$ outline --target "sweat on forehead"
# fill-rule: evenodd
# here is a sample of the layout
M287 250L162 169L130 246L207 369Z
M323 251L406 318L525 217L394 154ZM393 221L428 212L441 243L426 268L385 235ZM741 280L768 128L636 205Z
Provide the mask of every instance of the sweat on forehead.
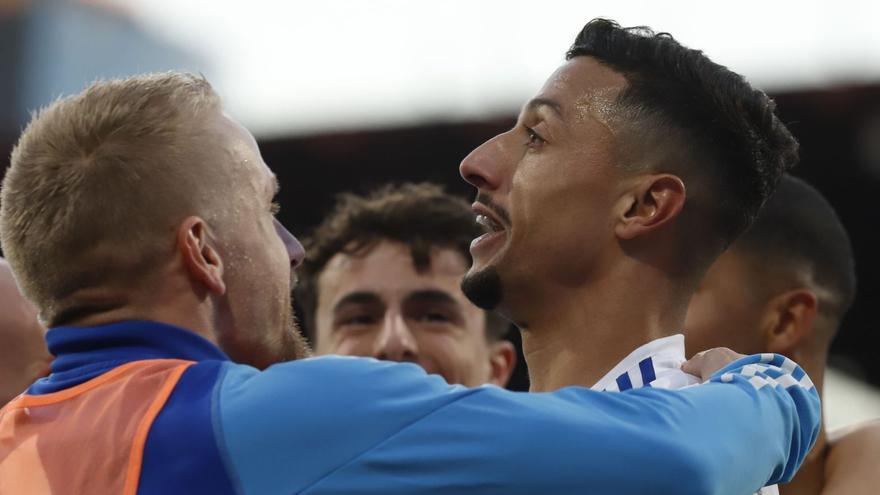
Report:
M537 97L527 105L536 107L546 105L561 113L565 119L580 121L588 117L594 118L606 123L613 114L618 97L628 84L624 75L591 57L585 56L571 59L561 66L550 78Z

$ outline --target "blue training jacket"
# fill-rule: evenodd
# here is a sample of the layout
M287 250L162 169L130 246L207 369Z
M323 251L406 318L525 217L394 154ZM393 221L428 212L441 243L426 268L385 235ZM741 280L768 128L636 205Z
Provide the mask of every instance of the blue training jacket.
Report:
M414 365L383 362L368 358L322 357L277 364L263 371L235 363L213 344L189 331L157 322L130 321L90 328L54 328L46 337L55 359L50 374L0 411L0 494L15 493L238 494L620 494L750 494L763 485L789 481L818 436L820 417L819 397L803 370L785 357L769 354L744 358L719 371L708 384L679 391L646 388L614 394L573 387L550 393L514 393L490 385L472 389L452 385Z

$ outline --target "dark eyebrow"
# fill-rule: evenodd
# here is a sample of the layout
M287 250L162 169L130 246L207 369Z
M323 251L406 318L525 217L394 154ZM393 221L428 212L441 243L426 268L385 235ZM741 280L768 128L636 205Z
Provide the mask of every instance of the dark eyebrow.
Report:
M335 312L345 305L368 304L381 304L382 302L380 297L373 292L359 291L357 292L353 292L346 295L335 304L333 310Z
M427 289L415 291L407 295L404 302L407 303L414 303L418 302L425 303L443 303L458 306L458 301L448 293L444 291L433 289Z
M525 110L536 112L541 108L546 107L550 109L560 120L564 120L564 118L561 105L556 101L546 98L538 97L529 101L525 106Z

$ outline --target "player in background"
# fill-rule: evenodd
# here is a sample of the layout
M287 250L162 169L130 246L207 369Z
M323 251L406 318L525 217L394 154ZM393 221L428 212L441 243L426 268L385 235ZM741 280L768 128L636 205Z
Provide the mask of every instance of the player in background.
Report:
M317 353L362 356L418 364L429 373L441 374L448 382L474 387L488 383L505 387L517 358L513 344L504 339L511 325L499 316L476 307L461 293L460 282L470 264L469 243L480 231L467 202L444 192L438 185L423 183L381 187L364 196L350 194L342 195L334 209L304 242L307 255L300 270L296 296L304 316L305 328Z
M772 352L785 355L802 364L821 394L829 348L856 293L855 264L850 241L845 229L832 207L815 188L800 179L786 175L752 227L721 255L709 270L690 304L685 325L689 354L701 349L722 346L746 353ZM843 434L822 430L814 448L792 482L779 486L782 495L854 495L875 493L880 483L880 421L853 429Z
M45 332L37 317L37 312L33 305L22 296L7 262L0 257L0 407L22 392L37 379L48 374L51 358L43 338Z

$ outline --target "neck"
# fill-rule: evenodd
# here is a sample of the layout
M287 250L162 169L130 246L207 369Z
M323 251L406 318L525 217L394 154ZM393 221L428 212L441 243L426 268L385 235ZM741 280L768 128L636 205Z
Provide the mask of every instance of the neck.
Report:
M530 371L531 392L550 391L573 385L590 387L637 347L656 339L681 332L690 293L683 283L670 280L661 272L646 265L633 261L604 277L575 288L558 286L539 287L540 299L530 299L539 303L530 305L535 311L519 321L529 322L522 329L524 354Z
M828 442L825 428L823 423L814 447L808 454L799 470L791 482L780 486L780 495L820 495L825 483L825 467L828 455ZM823 404L824 404L823 388L827 350L823 352L814 352L794 353L792 358L803 367L815 385Z
M155 321L183 328L199 335L217 345L211 302L207 299L193 292L187 285L187 281L168 277L165 287L156 287L151 290L135 291L126 287L103 287L77 291L71 298L71 318L63 322L63 326L97 326L127 320L144 320Z

